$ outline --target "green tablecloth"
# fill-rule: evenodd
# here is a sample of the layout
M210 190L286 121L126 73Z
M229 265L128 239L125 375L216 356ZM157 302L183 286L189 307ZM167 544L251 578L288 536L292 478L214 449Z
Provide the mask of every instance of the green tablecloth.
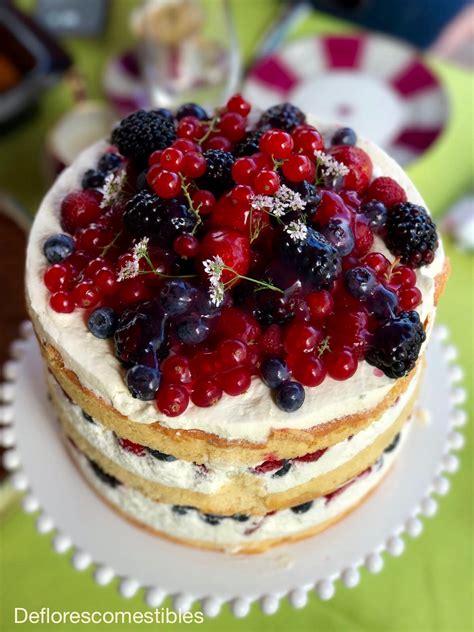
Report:
M472 427L465 430L467 445L461 456L462 470L452 477L452 492L441 500L439 512L435 519L426 521L423 535L417 540L407 540L405 554L399 559L386 557L384 571L375 577L362 570L362 583L353 591L338 585L335 599L323 603L312 593L305 609L298 611L283 603L277 615L266 618L255 604L249 617L242 621L234 619L227 609L215 620L209 620L199 627L205 630L315 630L340 632L393 630L454 632L473 629L473 469ZM13 610L16 606L38 611L44 606L54 610L141 610L145 608L141 594L128 601L118 596L116 583L100 588L93 582L90 569L82 574L71 570L69 554L58 556L51 550L51 536L39 536L34 529L34 518L13 510L1 519L0 578L0 630L7 632L14 630ZM473 184L473 77L444 63L432 63L448 88L451 105L451 117L447 131L430 153L409 169L410 174L436 215ZM0 141L0 189L12 193L29 211L34 211L45 187L41 173L41 160L44 138L49 127L70 104L70 96L65 86L58 86L42 99L38 115ZM439 311L439 321L447 324L459 349L460 360L466 372L466 384L472 396L473 358L473 258L458 251L448 242L446 246L452 265L452 276ZM107 32L101 41L74 40L68 45L86 78L92 96L100 96L101 73L105 57L124 48L129 38L125 17L134 1L116 0ZM248 58L257 39L275 12L275 0L234 0L235 15L242 49ZM315 15L301 27L298 34L341 31L348 27L324 16ZM75 625L24 625L23 629L72 631ZM106 626L119 632L131 629L128 625ZM32 3L26 0L20 5L27 6ZM470 400L466 406L473 412Z

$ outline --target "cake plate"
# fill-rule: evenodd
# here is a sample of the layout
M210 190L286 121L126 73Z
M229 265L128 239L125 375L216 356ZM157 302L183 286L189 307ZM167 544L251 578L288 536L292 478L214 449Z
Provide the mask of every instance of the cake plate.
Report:
M459 407L465 400L465 392L458 384L462 378L462 370L454 364L457 350L447 342L448 333L445 327L436 327L427 352L427 367L421 394L422 422L414 422L408 439L392 471L367 501L342 521L315 537L271 550L261 555L229 555L190 548L155 537L121 519L93 493L69 459L60 436L59 426L47 398L40 353L29 323L23 323L20 337L12 346L12 360L5 365L2 397L0 439L7 450L4 457L5 466L12 471L11 481L15 488L25 493L22 505L27 512L40 512L36 522L39 533L55 532L52 541L54 549L61 554L73 548L72 563L77 572L94 565L95 582L104 586L118 576L120 594L129 598L143 588L145 601L151 607L158 607L166 597L171 596L175 610L187 611L197 600L205 616L217 616L223 604L228 603L236 617L246 616L253 602L258 601L266 615L278 611L280 599L287 598L294 607L304 607L311 590L325 601L334 595L338 579L347 587L355 587L360 581L359 569L364 565L372 574L382 571L385 554L400 556L404 549L403 535L418 536L424 527L420 518L433 516L438 508L434 494L445 495L450 488L445 473L457 471L459 463L454 451L461 449L465 440L457 429L466 423L466 413Z

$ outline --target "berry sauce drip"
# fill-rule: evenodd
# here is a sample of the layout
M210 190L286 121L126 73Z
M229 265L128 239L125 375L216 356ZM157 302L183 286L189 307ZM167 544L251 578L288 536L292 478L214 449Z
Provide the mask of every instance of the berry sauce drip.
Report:
M432 262L438 243L436 229L426 210L409 202L403 188L390 177L373 178L371 158L357 145L357 135L349 127L335 131L327 148L321 132L307 123L305 114L289 102L274 106L262 113L253 126L249 122L250 104L237 94L212 116L194 102L182 105L175 114L169 110L139 111L125 118L112 132L111 147L81 177L81 188L66 195L59 208L62 233L48 236L42 247L47 264L44 276L52 310L65 315L81 308L91 336L112 340L115 355L124 367L124 380L133 398L155 402L160 413L172 417L184 413L191 402L198 407L214 406L224 395L238 396L248 391L254 378L263 380L276 407L291 414L304 404L306 388L317 388L325 379L346 380L354 375L360 362L366 360L392 378L403 377L415 366L425 335L416 310L422 300L415 269ZM393 256L391 260L374 248L374 238L382 239ZM274 475L284 476L292 463L278 463ZM131 444L123 447L135 453L138 448Z

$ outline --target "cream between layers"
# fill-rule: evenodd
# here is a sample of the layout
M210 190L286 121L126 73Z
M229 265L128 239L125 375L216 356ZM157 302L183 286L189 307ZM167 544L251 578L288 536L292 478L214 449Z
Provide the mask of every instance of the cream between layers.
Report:
M249 468L232 466L220 467L211 464L204 473L198 465L182 460L167 462L160 461L147 452L141 457L122 448L113 432L85 419L80 408L69 401L54 378L49 374L48 382L59 410L74 426L83 437L109 459L123 468L147 480L157 482L167 486L208 494L215 493L234 476L249 472ZM395 404L388 409L381 418L366 429L330 448L316 462L302 462L294 461L291 470L283 477L273 477L271 472L256 475L267 493L283 492L331 471L350 461L360 452L370 445L397 420L416 389L420 375L417 374Z
M134 489L121 485L114 488L102 482L94 472L85 456L69 444L69 450L85 477L98 493L125 515L138 522L174 539L209 543L217 547L224 548L229 552L236 552L252 544L296 535L345 514L349 510L357 505L382 479L393 463L408 433L408 428L401 434L401 439L396 449L382 457L369 474L358 479L328 502L325 497L316 499L309 510L303 513L296 513L289 508L261 517L250 516L244 523L229 516L213 526L206 522L200 512L190 509L182 515L173 510L171 505L155 502Z
M43 200L31 232L27 255L27 295L37 334L60 353L66 366L77 374L83 385L134 422L147 424L158 422L166 427L187 430L201 430L229 440L246 440L256 443L264 441L272 431L285 428L304 429L317 426L338 418L359 413L377 406L394 386L396 381L382 375L366 362L361 362L356 373L350 380L339 382L328 378L317 388L306 388L306 399L302 407L291 415L278 409L269 395L269 390L260 379L254 379L248 392L235 399L226 395L212 408L200 408L191 404L185 413L175 418L161 415L153 403L132 399L123 379L123 370L113 354L111 342L95 338L87 329L82 311L66 314L55 313L49 306L48 294L42 279L46 263L42 250L43 243L48 236L61 231L59 220L59 210L62 198L70 191L79 188L82 172L96 164L98 156L108 147L105 143L98 143L81 154L75 163L63 173ZM424 205L422 198L401 168L379 148L369 141L362 140L358 143L370 155L378 175L390 175L404 187L411 202ZM441 243L432 264L417 271L417 284L424 296L419 310L422 320L434 312L435 277L441 272L445 260Z

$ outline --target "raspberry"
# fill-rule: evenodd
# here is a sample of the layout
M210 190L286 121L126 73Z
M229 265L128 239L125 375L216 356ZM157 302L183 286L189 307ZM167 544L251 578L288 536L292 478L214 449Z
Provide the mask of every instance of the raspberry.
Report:
M146 166L148 157L153 151L163 149L170 146L176 138L176 133L173 122L163 117L159 112L139 110L126 117L113 131L111 140L118 148L121 154L132 160L139 168Z
M375 330L372 340L366 354L366 362L380 369L389 377L395 379L405 376L414 368L420 352L421 347L426 338L418 313L414 311L404 311L387 321Z
M258 122L257 127L261 129L279 128L285 131L290 132L297 126L305 123L306 117L302 111L291 103L283 103L271 107L262 114Z
M281 327L277 324L273 324L268 326L259 338L259 344L262 354L270 356L278 356L282 354L283 350L283 335Z
M408 202L403 204L396 204L390 211L387 219L385 243L394 256L400 257L401 262L414 268L430 264L434 258L434 254L438 246L438 238L436 227L431 218L423 207Z
M367 200L377 200L383 203L387 207L391 207L397 204L407 202L407 197L403 188L394 180L392 178L383 176L374 179L367 190L365 195Z

